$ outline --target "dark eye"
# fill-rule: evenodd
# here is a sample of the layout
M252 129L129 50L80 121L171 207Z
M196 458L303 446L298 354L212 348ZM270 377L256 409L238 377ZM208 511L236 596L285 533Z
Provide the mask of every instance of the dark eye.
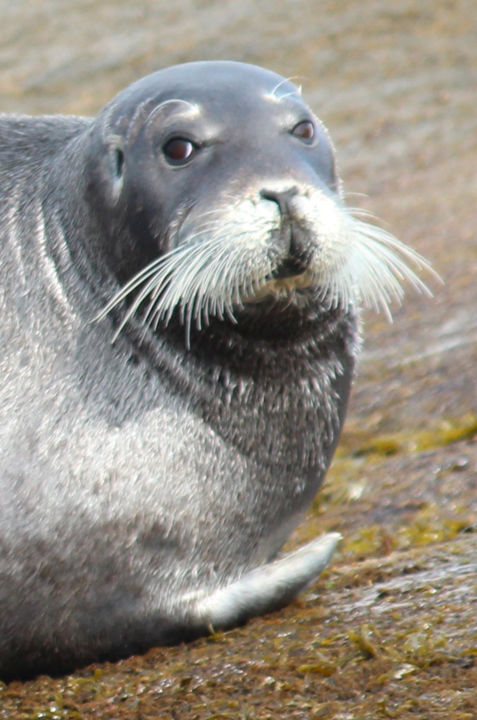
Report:
M166 142L162 149L165 157L168 162L173 165L181 165L186 163L194 154L197 150L197 146L191 141L185 138L178 137L176 138L172 138Z
M302 121L295 126L292 131L292 135L310 144L313 139L315 135L315 131L314 124L310 121Z

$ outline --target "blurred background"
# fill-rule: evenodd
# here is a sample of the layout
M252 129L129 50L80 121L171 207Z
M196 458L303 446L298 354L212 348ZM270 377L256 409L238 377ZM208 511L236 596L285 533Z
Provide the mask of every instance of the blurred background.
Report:
M338 147L342 167L348 178L365 170L367 186L353 188L374 193L403 167L418 170L449 155L458 148L475 141L475 114L472 101L476 93L477 9L474 0L360 0L140 0L133 2L114 0L1 0L0 75L0 109L7 112L62 113L94 113L117 91L143 75L170 64L201 59L234 59L263 65L300 82L311 105L330 127Z

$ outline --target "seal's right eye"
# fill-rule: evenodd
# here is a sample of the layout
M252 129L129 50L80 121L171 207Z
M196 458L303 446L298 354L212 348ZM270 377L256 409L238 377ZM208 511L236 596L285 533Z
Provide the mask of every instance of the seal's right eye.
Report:
M178 137L174 137L166 142L162 149L164 155L168 163L172 165L182 165L187 163L196 152L198 148L192 141L186 138Z
M291 134L298 138L309 145L313 142L315 134L315 128L313 122L306 120L300 122L294 127Z

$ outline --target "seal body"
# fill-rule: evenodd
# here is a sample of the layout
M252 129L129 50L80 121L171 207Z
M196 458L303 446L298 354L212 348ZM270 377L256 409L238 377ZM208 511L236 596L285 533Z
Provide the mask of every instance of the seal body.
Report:
M285 603L312 579L329 558L337 539L334 534L278 561L276 554L311 502L328 467L343 422L358 343L353 272L360 265L377 273L356 222L343 206L330 138L290 83L268 71L238 63L218 62L178 66L152 74L121 93L97 118L0 116L1 338L0 513L0 676L5 679L41 672L62 672L95 660L112 659L231 625ZM381 300L381 287L394 289L395 269L386 257L380 260L387 273L370 295ZM397 241L375 237L375 245L398 257Z

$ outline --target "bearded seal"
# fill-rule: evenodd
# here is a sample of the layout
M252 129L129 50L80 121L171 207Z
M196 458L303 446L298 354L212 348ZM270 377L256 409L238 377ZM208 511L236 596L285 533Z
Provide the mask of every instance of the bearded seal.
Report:
M304 102L297 86L270 71L235 62L199 62L160 70L123 90L96 118L1 116L0 121L1 267L1 502L0 675L5 679L44 672L61 673L93 661L114 659L230 626L284 605L314 579L330 558L340 535L331 533L284 557L276 557L283 543L305 513L328 468L343 423L358 346L357 309L364 301L387 309L392 298L400 298L403 278L425 291L417 273L427 263L399 241L346 208L329 133Z

